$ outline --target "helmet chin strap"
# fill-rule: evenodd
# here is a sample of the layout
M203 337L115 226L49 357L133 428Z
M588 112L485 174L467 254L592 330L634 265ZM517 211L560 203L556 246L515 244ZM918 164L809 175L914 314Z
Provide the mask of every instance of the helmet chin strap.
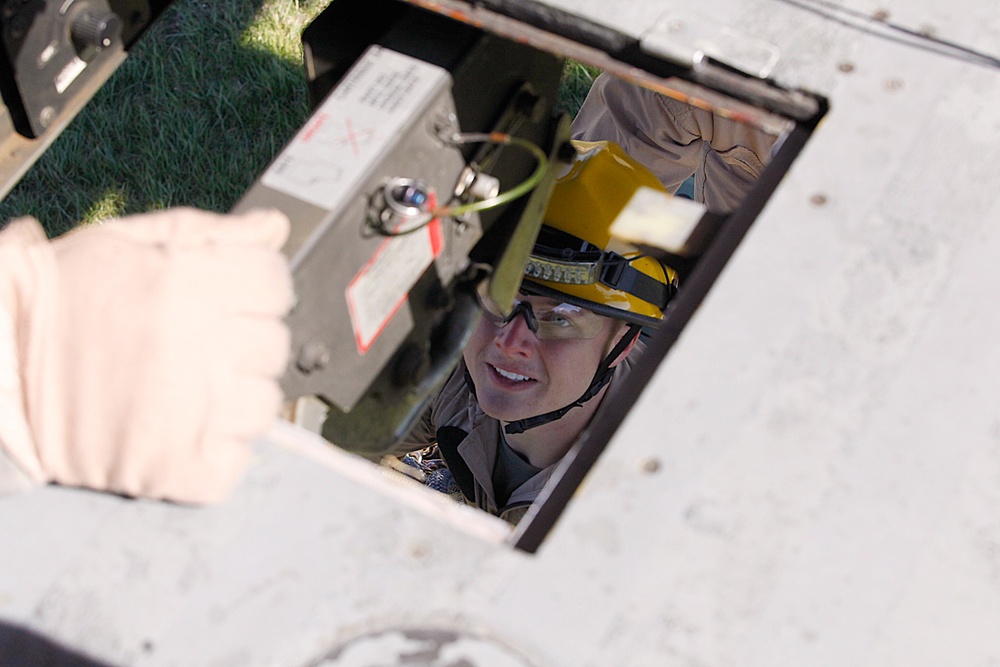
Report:
M611 365L625 350L639 334L641 328L638 324L628 323L626 332L611 351L600 364L587 390L574 402L562 408L540 415L508 423L504 428L504 432L509 435L514 435L560 419L572 409L583 405L597 395L611 380L614 374L614 369ZM466 380L475 395L475 391L471 377L466 369Z

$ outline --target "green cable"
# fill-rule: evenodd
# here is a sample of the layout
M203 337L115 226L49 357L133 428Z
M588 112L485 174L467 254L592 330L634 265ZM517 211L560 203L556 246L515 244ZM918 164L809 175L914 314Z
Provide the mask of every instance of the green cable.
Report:
M459 144L472 143L491 143L503 145L513 145L528 150L536 159L537 164L533 173L526 179L516 186L491 198L452 207L445 206L432 212L433 217L453 217L470 212L482 211L505 204L522 196L537 186L544 176L548 166L548 159L543 150L535 144L522 138L500 133L459 134L454 137L455 142Z
M429 212L423 217L406 228L392 231L379 227L375 231L382 236L394 237L407 235L422 229L433 220L440 217L454 217L467 213L485 210L502 205L518 198L535 188L544 176L548 168L548 160L544 151L538 146L530 141L503 133L461 133L451 136L451 142L457 145L469 143L491 143L501 145L512 145L528 150L536 159L537 164L533 174L516 186L491 198L452 207L445 206Z

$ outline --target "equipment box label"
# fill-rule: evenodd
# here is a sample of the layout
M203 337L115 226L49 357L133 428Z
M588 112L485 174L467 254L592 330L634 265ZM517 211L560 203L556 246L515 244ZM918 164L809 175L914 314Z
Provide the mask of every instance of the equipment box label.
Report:
M364 178L383 153L390 149L405 126L432 95L451 79L446 70L400 53L373 45L353 67L264 174L261 181L265 186L328 210L335 210L346 197L355 196Z

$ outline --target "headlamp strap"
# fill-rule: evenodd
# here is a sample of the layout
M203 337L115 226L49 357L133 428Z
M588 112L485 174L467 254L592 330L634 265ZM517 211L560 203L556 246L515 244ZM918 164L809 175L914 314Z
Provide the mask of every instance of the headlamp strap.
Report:
M613 255L613 261L604 261L599 279L601 283L618 290L632 295L663 310L673 296L676 289L672 283L663 283L634 268L629 261L617 255Z

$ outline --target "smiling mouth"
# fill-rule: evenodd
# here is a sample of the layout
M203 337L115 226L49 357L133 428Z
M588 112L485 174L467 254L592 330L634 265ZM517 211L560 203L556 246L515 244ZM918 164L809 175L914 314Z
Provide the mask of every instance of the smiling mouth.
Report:
M495 372L502 377L512 382L521 382L532 381L533 378L520 374L502 369L496 366L490 365Z

